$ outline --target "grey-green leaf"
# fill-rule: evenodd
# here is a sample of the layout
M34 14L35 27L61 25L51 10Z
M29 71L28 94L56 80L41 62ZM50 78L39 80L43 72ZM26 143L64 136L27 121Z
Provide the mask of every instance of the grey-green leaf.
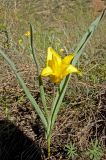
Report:
M18 73L14 64L8 56L1 50L0 51L0 55L4 58L11 68L11 69L14 73L15 74L17 79L18 79L20 85L24 91L26 95L35 109L41 120L45 127L46 130L47 127L47 122L45 117L39 106L36 102L34 98L31 94L29 90L21 77L19 73Z

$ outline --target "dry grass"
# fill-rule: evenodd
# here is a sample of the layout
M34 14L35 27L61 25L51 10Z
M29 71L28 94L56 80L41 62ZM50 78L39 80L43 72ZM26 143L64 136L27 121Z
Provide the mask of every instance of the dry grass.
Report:
M37 50L37 55L39 59L41 68L42 68L45 62L46 51L48 46L53 46L58 52L62 47L67 52L73 51L86 29L99 13L90 8L88 3L84 1L72 1L70 4L70 0L64 1L35 1L24 0L20 1L6 1L2 0L0 8L0 34L0 47L7 52L8 55L13 59L35 97L38 98L38 102L40 103L38 90L34 80L36 77L35 72L36 70L32 62L30 51L28 46L29 42L27 38L24 38L24 43L22 47L19 45L18 40L24 37L23 34L29 30L28 22L31 22L35 30L34 34L36 50ZM104 151L105 150L106 140L106 101L106 48L105 44L106 40L106 18L104 18L94 35L94 36L84 51L83 58L82 56L78 65L83 73L82 77L73 76L68 87L56 125L53 135L52 146L52 153L55 159L67 160L65 149L65 145L71 141L77 146L79 155L78 160L84 160L88 158L84 153L90 145L91 140L95 140L98 139ZM13 123L17 126L29 137L34 140L37 140L34 132L31 128L31 124L35 125L36 115L31 108L30 103L26 100L25 96L19 87L13 75L3 60L0 57L0 106L0 119L8 118ZM53 94L53 85L49 84L48 79L45 83L45 87L47 92L48 102L51 102ZM46 145L43 139L43 131L40 131L41 135L38 139L43 150L45 150ZM106 155L105 151L102 160L106 160ZM24 107L25 111L20 110Z

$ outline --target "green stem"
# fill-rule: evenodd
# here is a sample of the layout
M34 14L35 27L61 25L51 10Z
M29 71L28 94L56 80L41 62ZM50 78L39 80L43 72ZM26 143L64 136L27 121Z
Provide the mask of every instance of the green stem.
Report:
M48 151L48 160L50 160L51 148L50 150L51 138L51 134L50 134L47 139Z
M48 108L46 102L45 93L42 80L40 73L39 65L37 57L35 53L33 42L33 29L31 23L30 25L30 34L31 32L30 41L31 53L32 53L34 61L36 66L38 77L40 92L40 94L43 105L46 118L48 124Z
M49 117L48 113L49 114L47 105L45 95L43 84L42 79L40 74L39 76L38 79L39 77L39 82L40 94L42 101L43 105L46 118L48 124L48 115Z

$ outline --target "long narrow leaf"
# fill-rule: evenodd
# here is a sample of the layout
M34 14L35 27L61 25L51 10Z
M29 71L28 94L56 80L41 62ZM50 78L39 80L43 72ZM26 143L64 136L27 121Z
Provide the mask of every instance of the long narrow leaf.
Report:
M53 106L50 117L49 118L49 125L47 133L47 136L49 136L51 131L53 127L58 113L60 108L60 106L64 97L64 96L68 83L69 80L71 75L68 75L61 83L59 88L59 92L58 90L56 97L54 101ZM105 9L101 14L101 15L96 18L96 20L92 23L91 24L87 31L84 35L75 51L75 57L72 63L73 65L77 65L76 64L81 55L83 50L85 47L87 43L90 39L96 28L103 17L105 13Z
M47 127L47 122L45 117L43 113L39 107L39 106L36 102L32 95L31 94L29 90L25 84L19 73L18 73L14 64L6 54L1 50L0 49L0 54L6 61L10 66L12 70L16 76L18 80L20 85L24 91L26 95L31 102L31 103L35 109L41 120L45 127L46 129Z

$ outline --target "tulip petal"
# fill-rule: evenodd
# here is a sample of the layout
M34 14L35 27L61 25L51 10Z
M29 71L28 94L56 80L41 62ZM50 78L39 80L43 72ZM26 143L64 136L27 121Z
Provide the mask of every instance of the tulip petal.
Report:
M70 55L65 56L63 60L62 61L63 65L64 63L68 65L69 65L74 57L74 54L70 54Z
M42 76L48 76L53 74L53 72L51 68L50 67L46 67L42 70L41 75Z
M52 60L52 56L53 54L51 50L51 47L48 48L47 59L47 63Z
M48 64L48 62L52 60L53 58L54 56L58 63L61 63L61 58L58 53L56 53L54 49L50 47L48 49L47 62L47 66Z
M72 73L79 73L80 75L80 72L77 68L72 65L68 65L68 67L64 70L63 75L64 77L69 74Z

